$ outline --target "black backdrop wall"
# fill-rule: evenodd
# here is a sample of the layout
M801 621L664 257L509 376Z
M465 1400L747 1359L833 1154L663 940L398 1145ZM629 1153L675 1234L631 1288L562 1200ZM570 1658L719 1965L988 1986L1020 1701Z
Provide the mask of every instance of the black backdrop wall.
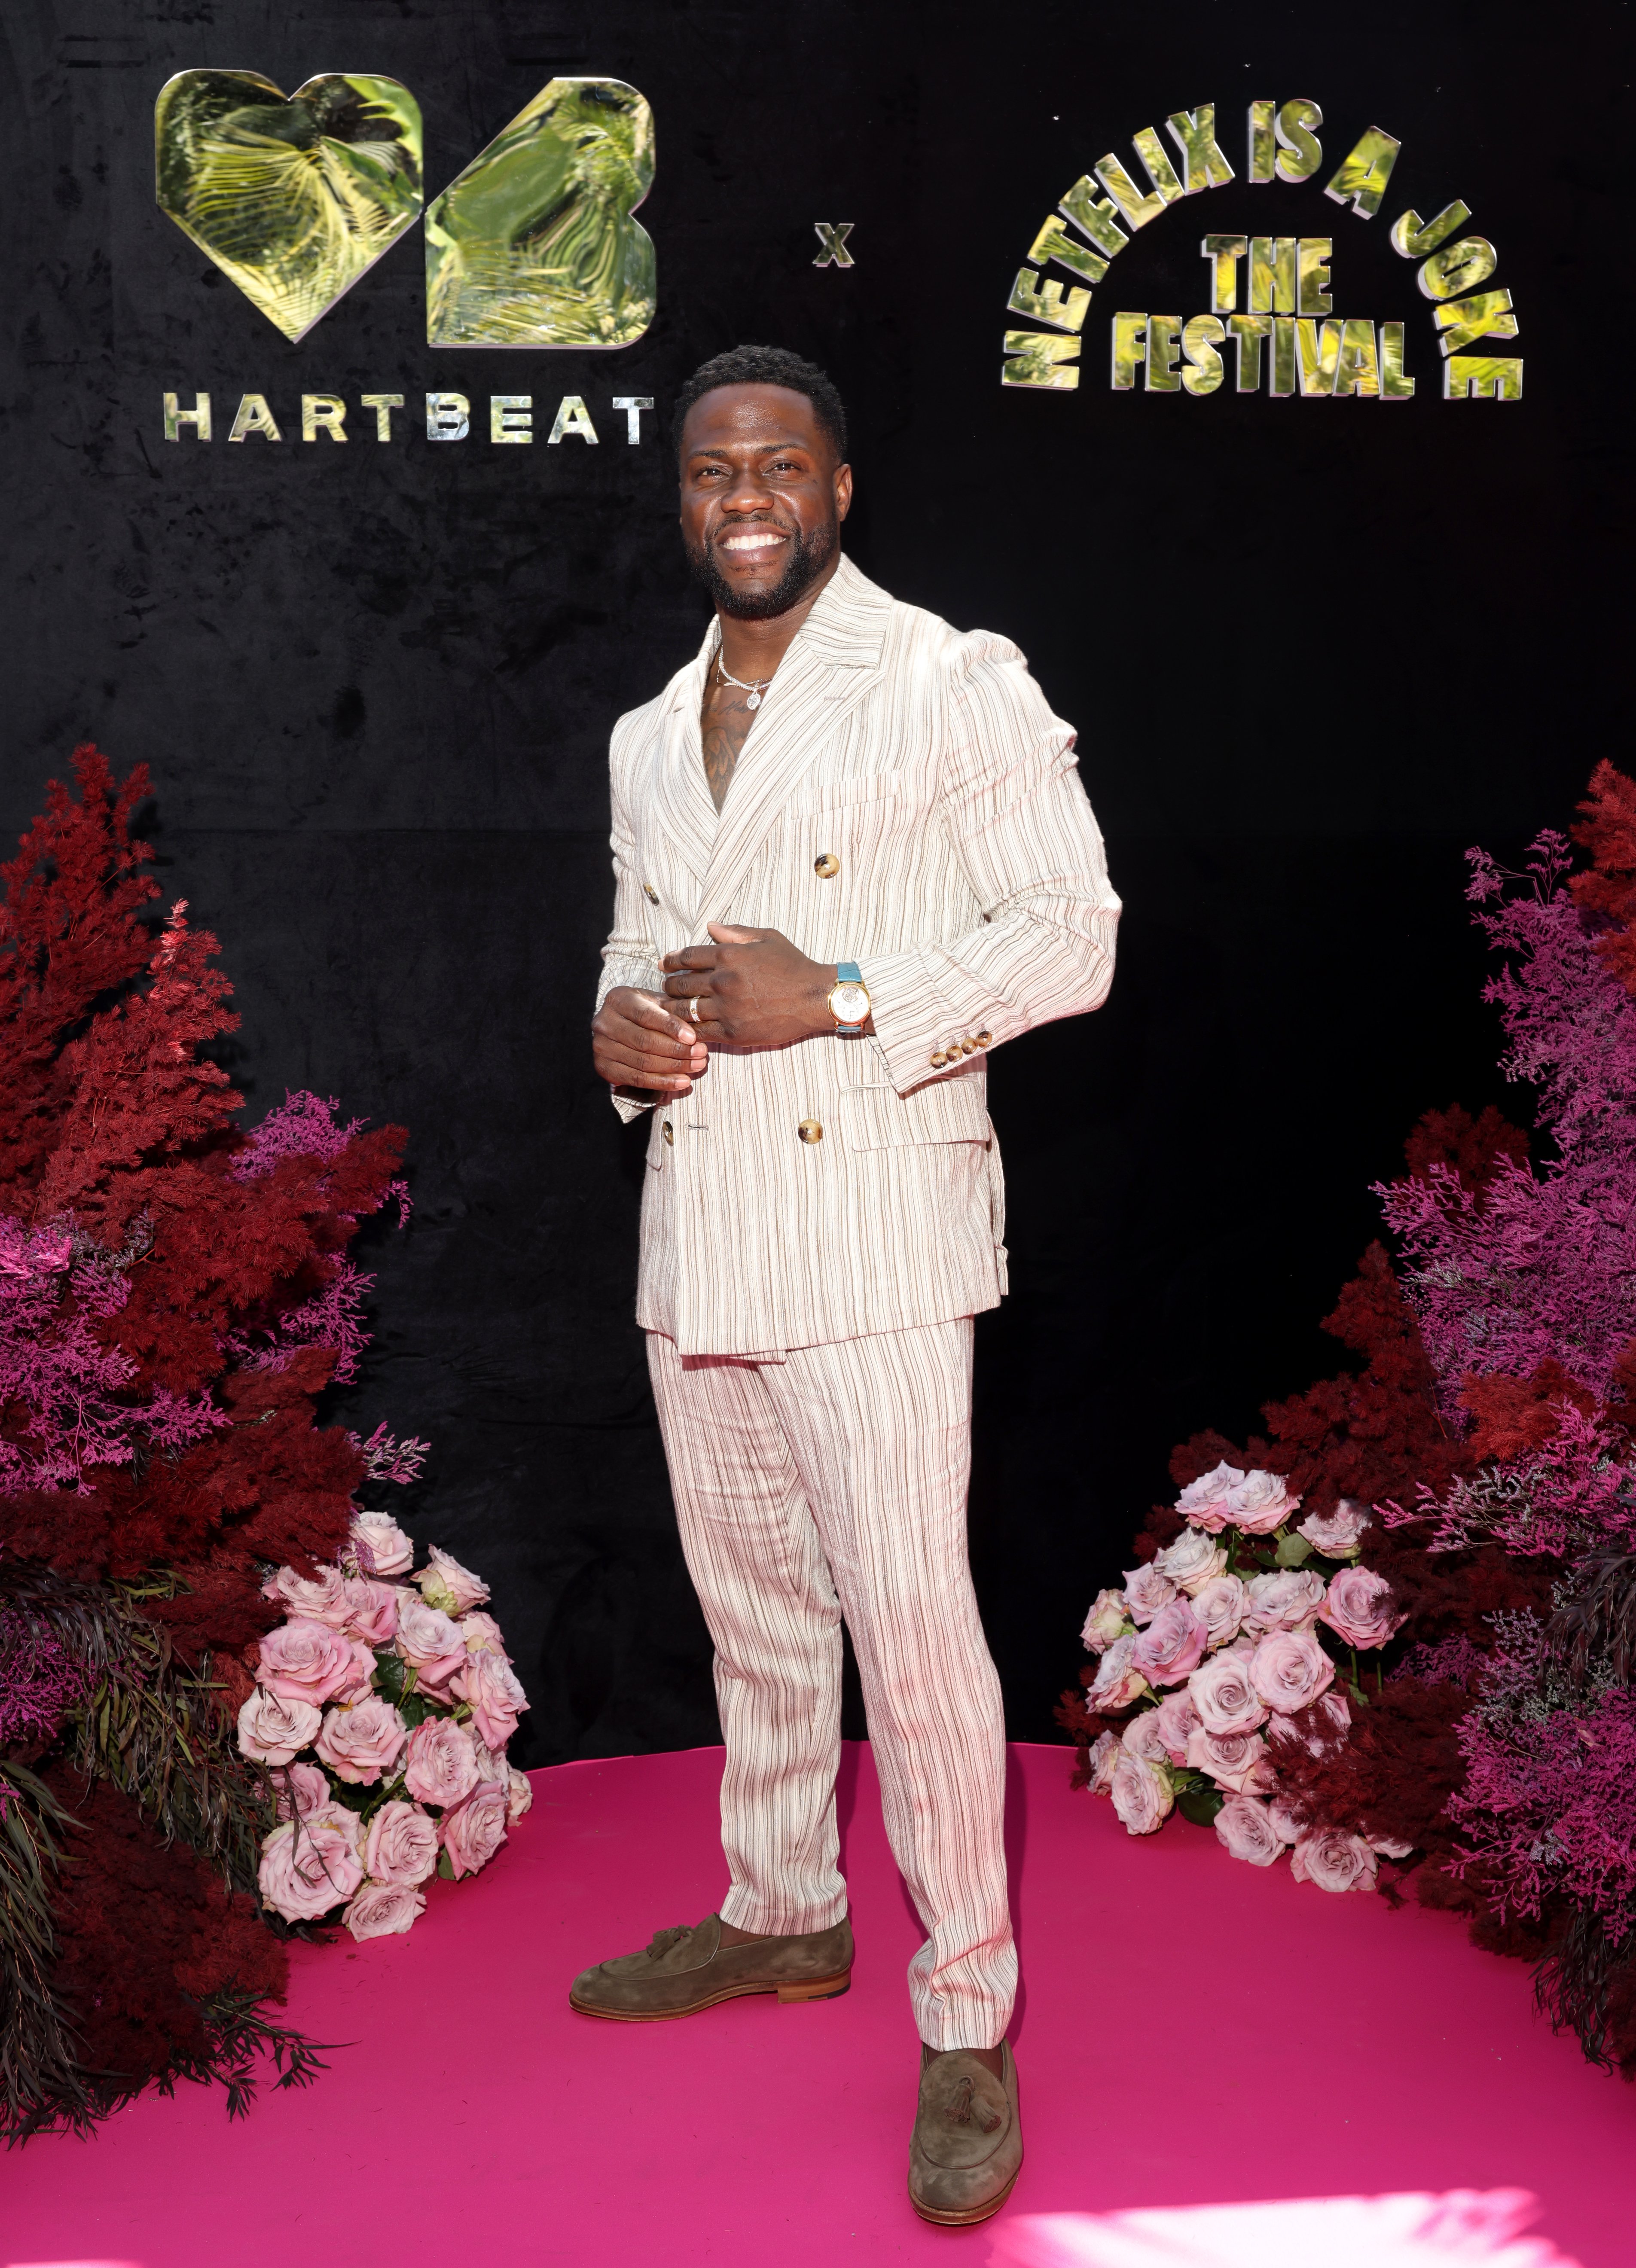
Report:
M996 9L425 0L10 3L4 14L4 840L15 836L81 736L154 768L162 883L219 933L245 1025L231 1060L255 1116L301 1085L412 1129L413 1228L376 1240L379 1341L344 1412L434 1440L410 1523L490 1576L531 1696L530 1762L715 1739L707 1642L680 1562L631 1303L641 1134L622 1134L590 1070L585 1026L608 904L606 734L696 647L705 617L681 569L663 410L697 360L741 339L788 342L833 370L855 419L853 556L901 597L1014 635L1070 718L1128 909L1114 997L1096 1020L1038 1032L996 1057L991 1102L1012 1182L1013 1299L981 1325L973 1557L1018 1736L1047 1738L1087 1592L1114 1572L1178 1437L1208 1423L1233 1430L1338 1360L1315 1327L1376 1222L1368 1192L1426 1106L1500 1098L1460 852L1565 822L1595 755L1620 751L1614 500L1629 408L1610 304L1622 274L1612 205L1629 159L1625 7L1178 5L1096 16L1032 0ZM654 107L660 312L645 340L618 354L432 351L424 345L421 237L413 231L299 346L290 346L153 205L151 103L171 72L200 65L256 69L288 88L327 69L399 76L425 111L428 192L442 188L555 71L623 77ZM1116 307L1207 307L1201 228L1332 237L1338 312L1404 320L1412 401L1350 404L1109 390L1106 320ZM1240 180L1144 231L1093 303L1078 394L1001 390L1006 295L1040 220L1071 182L1139 129L1209 99ZM1496 246L1522 320L1522 401L1445 403L1428 306L1385 239L1393 215L1460 197ZM439 388L586 397L601 440L512 449L368 439L361 393ZM1242 180L1246 103L1305 93L1323 107L1325 166L1301 187ZM264 391L289 436L308 390L351 401L351 445L224 441L240 391ZM1320 187L1369 123L1403 138L1385 210L1366 225ZM163 389L214 396L216 441L162 439ZM814 268L814 220L852 220L853 269ZM614 394L659 402L633 448Z

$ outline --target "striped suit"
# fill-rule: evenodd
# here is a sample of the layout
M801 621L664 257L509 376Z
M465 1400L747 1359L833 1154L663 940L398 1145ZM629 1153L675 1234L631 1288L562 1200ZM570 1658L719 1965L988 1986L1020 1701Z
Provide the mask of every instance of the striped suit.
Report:
M858 961L873 1001L873 1036L821 1035L780 1049L718 1049L689 1095L655 1108L648 1145L637 1294L684 1546L713 1637L727 1758L722 1815L733 1885L721 1911L739 1926L777 1933L827 1927L844 1907L833 1842L842 1609L854 1635L893 1845L931 1934L910 1971L920 2034L934 2046L991 2046L1005 2032L1014 1976L999 1836L1003 1718L965 1565L971 1322L1006 1290L1003 1176L985 1107L985 1051L1038 1023L1095 1008L1110 984L1118 904L1072 755L1073 732L1052 715L1015 646L895 601L844 559L784 658L744 746L719 818L703 772L699 711L718 630L656 699L619 720L611 760L615 909L601 983L660 990L664 954L706 940L711 920L777 929L818 961Z

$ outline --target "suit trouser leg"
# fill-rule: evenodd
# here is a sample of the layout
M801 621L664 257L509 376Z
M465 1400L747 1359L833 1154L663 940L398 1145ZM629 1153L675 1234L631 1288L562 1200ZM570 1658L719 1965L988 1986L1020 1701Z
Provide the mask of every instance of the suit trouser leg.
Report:
M734 1880L723 1917L762 1931L823 1928L843 1911L834 1862L833 1778L838 1749L838 1595L854 1638L891 1845L930 1936L910 1966L910 1999L921 2036L934 2047L991 2047L1004 2036L1014 1995L1016 1963L1007 1906L1003 1846L1004 1734L999 1688L978 1618L966 1551L972 1325L970 1319L794 1351L783 1364L682 1363L670 1342L650 1337L651 1359L685 1548L716 1646L728 1760L723 1791L724 1839Z

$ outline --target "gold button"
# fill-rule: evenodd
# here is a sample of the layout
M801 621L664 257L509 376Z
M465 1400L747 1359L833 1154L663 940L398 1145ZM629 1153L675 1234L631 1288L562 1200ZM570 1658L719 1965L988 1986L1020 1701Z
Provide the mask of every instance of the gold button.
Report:
M801 1140L809 1145L815 1144L822 1138L823 1130L822 1123L814 1118L801 1121L798 1130Z
M945 1067L948 1060L947 1053L944 1050L940 1049L932 1055L930 1060L932 1067L940 1069Z
M660 902L659 895L650 883L644 882L642 886L645 895L652 903L657 906Z
M991 1045L991 1035L988 1031L984 1030L979 1032L976 1036L976 1043L978 1049L986 1049Z
M835 855L826 851L814 859L814 874L822 879L830 879L839 872L840 862Z
M666 1120L662 1125L663 1138L667 1145L674 1145L674 1130L672 1122Z
M961 1044L961 1051L962 1055L968 1055L976 1051L976 1042L970 1038L965 1038Z

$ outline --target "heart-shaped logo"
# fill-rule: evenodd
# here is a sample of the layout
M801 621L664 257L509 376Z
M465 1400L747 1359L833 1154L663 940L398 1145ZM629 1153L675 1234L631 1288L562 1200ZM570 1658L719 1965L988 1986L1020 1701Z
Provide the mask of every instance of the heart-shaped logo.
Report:
M159 92L155 116L158 203L193 241L289 339L298 341L417 218L424 202L421 114L413 95L397 80L363 73L329 73L309 79L290 98L269 80L253 72L191 70L172 77Z
M639 339L653 320L656 265L653 242L632 215L651 186L654 167L653 121L649 103L634 87L615 79L555 77L430 206L426 214L428 341L432 346L615 348Z

